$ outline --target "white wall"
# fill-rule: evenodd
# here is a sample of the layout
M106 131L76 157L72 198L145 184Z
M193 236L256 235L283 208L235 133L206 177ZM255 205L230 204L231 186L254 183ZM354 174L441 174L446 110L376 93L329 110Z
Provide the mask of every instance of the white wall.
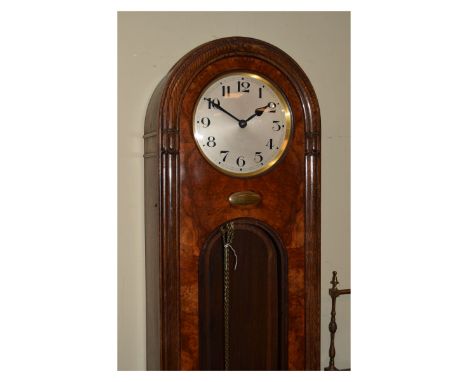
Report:
M328 291L332 270L337 270L341 288L351 288L350 281L350 14L346 12L194 12L119 12L118 17L118 366L119 370L144 370L146 365L145 352L145 292L144 261L143 129L145 112L150 97L157 84L177 60L194 47L217 38L235 35L253 37L272 43L293 57L305 71L314 86L320 105L322 118L322 323L321 334L322 368L328 364L329 323L331 303ZM338 368L350 368L350 296L338 297L337 309L336 364Z

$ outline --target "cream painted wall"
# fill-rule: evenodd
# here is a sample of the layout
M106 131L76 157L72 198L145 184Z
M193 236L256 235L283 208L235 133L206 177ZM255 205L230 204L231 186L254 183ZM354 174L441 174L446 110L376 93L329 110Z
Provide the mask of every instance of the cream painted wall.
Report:
M145 112L150 97L157 84L177 60L194 47L217 38L235 35L253 37L272 43L293 57L306 72L317 93L322 115L322 313L321 336L322 368L328 364L329 326L331 303L328 293L332 271L337 270L341 288L351 288L350 281L350 14L346 12L211 12L119 12L118 17L118 370L145 370L145 290L144 259L143 130ZM338 297L337 309L338 329L336 337L336 365L340 368L350 367L350 296Z

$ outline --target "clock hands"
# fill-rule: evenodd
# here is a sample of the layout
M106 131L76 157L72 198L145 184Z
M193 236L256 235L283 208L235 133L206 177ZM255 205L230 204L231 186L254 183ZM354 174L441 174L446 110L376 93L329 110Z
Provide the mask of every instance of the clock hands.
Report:
M276 103L270 102L265 106L255 109L255 113L249 117L245 120L243 120L239 119L229 112L222 107L219 103L215 103L212 99L208 98L204 98L210 105L218 109L231 117L236 120L241 128L245 128L247 126L247 122L257 116L261 116L265 111L266 109L270 108L272 109L276 107Z
M273 108L277 106L272 102L269 102L267 105L259 108L255 109L255 113L246 119L245 122L247 122L257 116L261 116L267 108Z

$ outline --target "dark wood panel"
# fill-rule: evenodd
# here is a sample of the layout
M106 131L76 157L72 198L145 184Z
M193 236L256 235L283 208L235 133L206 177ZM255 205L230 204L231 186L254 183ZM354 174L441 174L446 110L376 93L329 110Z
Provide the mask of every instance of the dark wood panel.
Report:
M230 289L230 311L229 315L230 335L230 370L279 370L287 368L287 257L279 241L271 230L260 222L252 219L239 219L234 221L235 231L232 245L237 255L237 268L233 269L235 261L231 256ZM202 251L200 262L200 280L199 285L200 307L200 369L205 370L224 370L224 337L223 272L223 247L220 233L218 228L209 238Z

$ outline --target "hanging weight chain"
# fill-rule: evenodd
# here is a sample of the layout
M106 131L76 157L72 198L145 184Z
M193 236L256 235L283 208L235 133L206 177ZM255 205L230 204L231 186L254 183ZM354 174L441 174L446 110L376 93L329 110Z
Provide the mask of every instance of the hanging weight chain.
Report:
M225 370L229 370L230 353L229 322L229 312L230 304L229 297L230 293L229 286L229 267L228 269L229 261L229 252L228 248L225 248L224 253L224 338L225 342L224 357L224 362Z
M224 251L224 262L223 266L224 272L223 274L224 278L224 289L223 293L224 311L224 369L229 371L230 367L230 322L229 318L230 304L230 255L229 251L231 250L235 256L235 263L234 270L237 266L237 256L235 250L231 245L234 237L234 222L230 222L221 228Z

